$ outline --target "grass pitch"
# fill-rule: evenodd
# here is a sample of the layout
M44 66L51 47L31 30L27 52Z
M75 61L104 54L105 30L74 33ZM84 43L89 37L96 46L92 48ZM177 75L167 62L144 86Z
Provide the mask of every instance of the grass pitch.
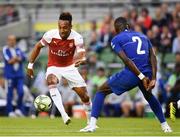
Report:
M0 136L180 136L180 119L178 119L174 122L168 121L173 130L173 133L163 133L158 122L155 118L139 118L141 119L135 118L100 118L98 122L98 126L101 127L94 133L80 133L79 130L80 129L86 126L86 120L84 119L72 119L72 123L68 126L64 125L61 118L52 119L46 118L39 118L35 119L25 118L10 118L0 117Z

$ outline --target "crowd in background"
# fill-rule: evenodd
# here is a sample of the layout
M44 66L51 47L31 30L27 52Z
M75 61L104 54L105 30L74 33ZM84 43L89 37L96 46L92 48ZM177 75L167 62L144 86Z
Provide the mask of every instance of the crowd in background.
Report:
M177 3L172 11L169 12L168 5L164 3L156 7L154 17L150 16L148 8L144 8L137 10L134 8L130 10L124 10L120 15L128 19L132 30L146 34L149 38L157 55L158 63L157 82L155 87L152 92L160 101L163 107L164 113L168 116L168 103L180 99L180 66L180 3ZM86 82L89 94L93 100L94 95L100 85L107 80L108 75L113 74L112 70L117 71L123 67L116 66L118 67L114 70L108 66L111 63L123 64L114 56L110 63L106 60L113 54L110 45L112 39L115 34L113 26L113 14L105 15L105 16L99 28L95 19L91 23L89 32L84 32L85 45L87 52L87 64L78 68ZM105 101L102 113L103 116L113 116L122 117L134 116L141 117L150 115L152 111L150 109L142 94L138 89L134 89L133 91L125 93L121 96L117 96L114 94L109 95ZM48 94L48 89L45 80L45 68L40 66L46 66L40 60L35 68L37 72L35 79L31 80L25 77L24 88L24 98L23 96L24 108L22 111L25 117L30 115L34 119L36 116L36 112L33 106L33 101L35 97L41 94ZM65 108L69 115L73 116L73 106L80 104L80 100L69 87L66 80L63 78L59 86L61 92ZM0 109L4 110L4 107L6 103L6 85L2 74L0 77ZM12 16L17 16L17 13L12 12L14 7L0 7L0 23L6 13L7 15L5 21L13 21ZM167 65L164 59L167 54L171 54L175 57L172 70L166 69ZM57 115L56 109L53 105L50 115L52 118ZM18 97L16 92L14 91L13 106L16 106ZM1 111L2 115L6 114L5 111ZM1 12L2 11L8 11L6 12ZM5 8L8 10L3 10Z
M0 5L0 26L2 26L9 23L16 21L20 20L19 19L19 14L17 9L16 11L16 8L12 5L8 5L4 6Z

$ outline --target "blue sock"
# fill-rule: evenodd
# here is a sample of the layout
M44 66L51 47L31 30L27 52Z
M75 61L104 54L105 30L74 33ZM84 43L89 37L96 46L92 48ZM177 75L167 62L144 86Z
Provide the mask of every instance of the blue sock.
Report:
M166 122L165 117L162 111L162 108L159 102L154 96L153 94L150 99L149 98L148 102L151 108L155 114L157 118L158 118L161 123L165 122L165 120Z
M105 97L106 97L105 93L101 92L97 92L95 96L93 101L92 108L91 117L99 118L97 117L99 116L103 106Z

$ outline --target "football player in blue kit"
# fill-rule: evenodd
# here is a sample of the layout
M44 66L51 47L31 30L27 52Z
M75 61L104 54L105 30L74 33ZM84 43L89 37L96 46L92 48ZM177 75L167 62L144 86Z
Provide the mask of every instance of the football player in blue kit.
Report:
M109 94L114 93L117 95L121 95L123 93L132 89L133 88L138 86L141 90L145 98L148 102L152 110L155 114L161 124L161 129L162 127L163 132L172 132L172 131L166 120L159 102L150 91L155 87L156 80L157 62L155 54L154 54L150 40L146 36L141 33L129 30L129 25L126 19L122 17L120 17L115 20L114 25L117 35L112 39L111 46L113 50L121 59L125 65L125 67L122 71L118 72L111 76L109 78L99 89L99 91L97 91L93 102L90 123L86 127L80 130L80 132L94 132L96 129L96 123L102 109L105 97Z

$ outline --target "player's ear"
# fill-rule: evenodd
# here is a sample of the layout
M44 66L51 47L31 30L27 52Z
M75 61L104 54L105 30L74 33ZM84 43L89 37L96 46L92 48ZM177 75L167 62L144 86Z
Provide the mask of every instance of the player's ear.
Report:
M127 23L126 28L129 29L129 24L128 25Z

